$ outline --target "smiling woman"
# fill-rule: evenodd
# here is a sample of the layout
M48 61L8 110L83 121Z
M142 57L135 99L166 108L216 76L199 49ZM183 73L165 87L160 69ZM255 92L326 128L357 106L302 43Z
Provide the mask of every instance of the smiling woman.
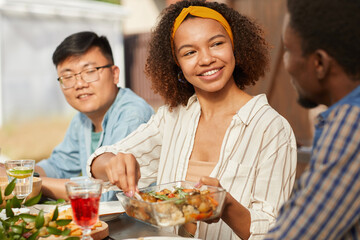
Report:
M100 148L88 160L88 174L111 182L121 188L130 196L134 194L138 180L140 186L151 183L148 179L155 180L159 184L186 180L219 187L221 186L227 190L223 211L218 222L213 224L202 222L197 225L192 223L180 227L179 233L191 234L203 239L254 239L261 238L275 220L279 207L290 195L295 178L296 160L296 142L291 128L286 120L270 107L264 94L252 96L244 91L245 87L254 84L265 72L268 62L268 46L264 39L262 29L251 20L225 5L214 2L198 1L180 1L165 9L160 16L160 21L153 31L149 47L149 53L145 69L154 90L164 98L166 105L160 108L148 123L141 126L125 139L113 145Z

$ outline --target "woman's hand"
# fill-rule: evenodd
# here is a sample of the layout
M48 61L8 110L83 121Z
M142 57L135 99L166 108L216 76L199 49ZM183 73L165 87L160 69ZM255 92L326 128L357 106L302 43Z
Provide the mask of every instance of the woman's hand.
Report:
M201 187L203 185L207 185L217 187L222 187L218 179L206 176L202 176L204 177L201 177L199 183L195 186L197 187ZM216 218L207 221L203 221L209 224L218 222L220 220L225 204L223 204L223 208L221 209L220 216ZM225 202L226 204L226 199ZM227 194L226 195L227 197Z
M105 171L110 182L116 185L126 193L132 197L137 188L137 183L141 176L140 171L140 167L134 156L131 154L118 153L117 155L113 156L110 160L105 166Z
M197 187L199 187L203 185L207 185L212 186L219 187L223 188L222 187L218 179L206 176L202 176L204 177L201 177L199 183L198 182Z
M218 222L220 218L242 239L248 239L250 236L250 229L251 219L249 210L240 204L237 200L233 198L229 192L227 192L226 195L221 213L219 218L213 219L209 221L206 221L206 223L211 223ZM218 187L222 187L218 179L205 176L202 176L197 186L198 187L204 185L208 185Z
M118 153L117 155L110 153L103 153L95 158L91 166L91 171L92 175L96 178L102 179L116 185L131 197L137 190L137 183L141 176L140 173L140 167L134 156L131 154Z

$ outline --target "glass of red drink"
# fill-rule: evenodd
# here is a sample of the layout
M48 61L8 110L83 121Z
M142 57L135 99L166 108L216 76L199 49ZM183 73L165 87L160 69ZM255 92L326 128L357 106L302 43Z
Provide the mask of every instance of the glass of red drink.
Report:
M102 191L102 180L96 179L85 178L68 182L65 184L66 188L67 194L71 202L71 206L73 211L73 219L77 225L79 225L82 229L82 238L80 239L87 240L91 239L91 229L94 224L98 221L98 217L99 203Z

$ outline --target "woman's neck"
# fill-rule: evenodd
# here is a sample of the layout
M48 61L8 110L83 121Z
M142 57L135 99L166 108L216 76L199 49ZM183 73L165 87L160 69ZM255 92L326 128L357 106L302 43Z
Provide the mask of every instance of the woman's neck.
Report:
M207 118L211 118L216 115L230 115L232 116L253 97L248 94L239 88L234 84L227 91L223 91L214 93L208 93L199 92L201 93L196 92L199 101L201 106L202 113L202 117Z

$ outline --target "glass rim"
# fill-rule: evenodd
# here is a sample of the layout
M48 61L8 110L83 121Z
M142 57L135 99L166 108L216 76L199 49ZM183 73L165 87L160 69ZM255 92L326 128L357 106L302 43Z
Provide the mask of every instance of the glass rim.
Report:
M7 165L14 165L18 164L23 165L27 165L31 164L33 167L34 169L35 167L35 165L36 161L32 159L25 159L13 160L9 159L11 160L5 160L4 163L5 167Z
M68 181L64 184L67 186L68 184L69 186L74 185L80 185L85 183L100 184L102 185L104 181L100 179L88 178L83 178L81 179L76 179Z
M35 162L35 160L33 159L9 159L5 160L5 162Z

